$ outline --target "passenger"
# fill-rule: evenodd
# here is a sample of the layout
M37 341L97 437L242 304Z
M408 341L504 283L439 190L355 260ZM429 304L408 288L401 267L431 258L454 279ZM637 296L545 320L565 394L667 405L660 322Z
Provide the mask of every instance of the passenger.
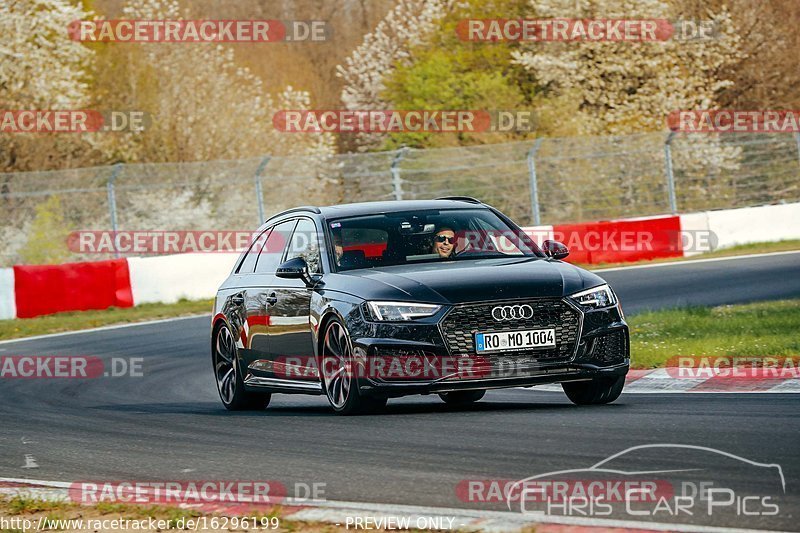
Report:
M438 254L441 258L446 259L453 258L455 250L455 231L448 227L440 227L433 238L432 253Z
M332 234L334 249L335 257L335 261L337 266L341 266L340 263L341 258L344 252L343 247L341 234L337 232Z

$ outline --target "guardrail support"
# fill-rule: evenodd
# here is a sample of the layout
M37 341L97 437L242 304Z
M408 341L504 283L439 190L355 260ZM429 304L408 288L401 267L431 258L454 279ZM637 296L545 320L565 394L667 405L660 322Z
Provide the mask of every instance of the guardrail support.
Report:
M393 192L395 200L403 200L402 179L401 181L399 164L405 156L408 151L408 147L403 147L398 151L393 160L390 168L392 179Z
M118 229L117 216L117 209L115 193L115 181L122 168L122 163L117 163L112 166L112 171L107 181L107 194L112 234L114 237L114 254L116 258L120 257L119 251L117 250L116 243L116 237Z
M675 131L669 133L664 145L665 166L669 201L670 210L673 215L677 214L677 206L673 167L672 160L671 145L672 141L675 136Z
M538 195L538 184L537 173L535 163L535 157L540 147L543 138L537 138L532 146L529 150L527 156L527 162L529 174L530 186L530 196L532 216L534 225L540 225L540 209Z
M262 184L261 179L263 171L271 160L271 156L265 156L260 163L256 170L254 177L255 185L255 189L257 200L258 214L259 220L258 224L259 226L265 222L265 218L263 201Z
M798 160L800 163L800 132L795 132L794 135L796 144L798 151Z

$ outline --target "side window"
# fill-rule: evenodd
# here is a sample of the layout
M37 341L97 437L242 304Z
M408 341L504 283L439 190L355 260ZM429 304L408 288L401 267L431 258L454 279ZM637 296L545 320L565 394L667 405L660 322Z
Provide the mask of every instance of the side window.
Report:
M318 234L314 222L308 219L300 219L297 225L290 241L287 253L286 260L292 259L296 257L302 257L308 263L310 273L321 273L320 260L320 250Z
M293 229L297 221L291 220L279 224L274 227L268 238L264 241L259 254L255 270L256 273L275 273L280 263Z
M262 246L265 239L267 239L271 229L267 229L255 239L246 253L237 271L238 274L242 274L253 273L254 271L257 259Z

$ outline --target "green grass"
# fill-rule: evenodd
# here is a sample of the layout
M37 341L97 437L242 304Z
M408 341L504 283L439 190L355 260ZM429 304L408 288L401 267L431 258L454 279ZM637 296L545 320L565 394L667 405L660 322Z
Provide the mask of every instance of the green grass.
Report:
M693 307L644 313L628 317L631 333L631 357L633 368L652 368L664 366L670 358L680 356L800 356L800 299L789 300L719 307Z
M24 319L0 320L0 340L19 338L37 335L85 329L107 325L138 322L166 318L171 318L212 312L213 300L182 300L173 304L144 304L130 308L111 308L104 310L82 311L69 312Z
M800 250L800 240L784 240L773 242L753 243L734 246L688 257L683 257L665 258L650 260L646 260L635 262L609 263L590 264L574 263L578 266L592 270L625 266L665 263L681 261L688 261L700 259L737 256L742 255L767 253Z
M17 495L5 500L6 512L10 515L30 514L34 513L56 511L62 511L71 507L70 503L59 500L47 500L25 495Z

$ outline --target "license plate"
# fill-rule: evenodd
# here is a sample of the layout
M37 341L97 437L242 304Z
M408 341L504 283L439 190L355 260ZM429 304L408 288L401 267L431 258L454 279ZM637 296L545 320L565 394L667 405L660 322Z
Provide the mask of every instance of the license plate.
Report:
M535 330L525 330L519 331L476 333L475 340L476 352L480 353L492 351L507 350L517 350L531 348L540 348L555 347L555 329L539 329Z

